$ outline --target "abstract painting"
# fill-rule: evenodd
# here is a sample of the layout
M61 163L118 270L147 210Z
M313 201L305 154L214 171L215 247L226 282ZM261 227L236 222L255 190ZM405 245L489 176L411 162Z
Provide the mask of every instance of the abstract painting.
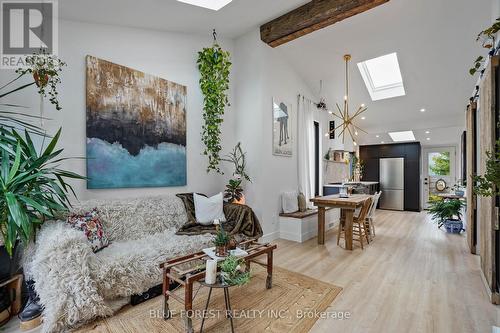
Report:
M293 122L292 105L273 97L273 155L292 157L293 153Z
M91 56L86 57L86 89L87 185L88 189L153 187L181 186L186 185L186 116L187 88L179 84Z

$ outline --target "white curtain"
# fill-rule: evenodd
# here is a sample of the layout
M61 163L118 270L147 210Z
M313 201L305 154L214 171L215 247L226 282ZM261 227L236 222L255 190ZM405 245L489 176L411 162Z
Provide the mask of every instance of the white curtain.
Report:
M314 135L313 128L314 122L312 102L303 96L299 95L298 100L298 171L299 191L303 193L306 199L308 208L313 208L313 204L308 200L313 197L314 193L314 149L313 145L314 141Z

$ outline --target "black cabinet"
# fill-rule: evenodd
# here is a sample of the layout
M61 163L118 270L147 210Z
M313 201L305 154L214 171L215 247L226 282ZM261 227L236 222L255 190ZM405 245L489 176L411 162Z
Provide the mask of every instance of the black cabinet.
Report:
M419 142L413 143L391 144L360 146L360 158L365 164L363 179L365 181L379 181L379 158L396 158L401 157L405 158L405 173L404 177L405 187L404 204L405 210L414 211L420 211L420 176L421 146Z

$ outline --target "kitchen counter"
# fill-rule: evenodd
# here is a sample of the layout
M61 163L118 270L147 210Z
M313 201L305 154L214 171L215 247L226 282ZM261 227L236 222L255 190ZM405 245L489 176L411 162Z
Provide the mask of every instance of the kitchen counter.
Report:
M324 184L323 187L323 195L330 195L337 194L340 192L340 188L346 185L348 186L350 185L355 186L353 185L358 185L363 186L368 188L370 194L375 194L378 190L379 186L379 182L367 181L361 181L359 182L347 182L343 184L339 183Z
M378 182L362 181L358 182L347 182L343 184L346 185L357 185L357 184L366 186L370 186L379 184ZM343 185L339 183L334 183L332 184L325 184L322 186L327 187L342 187Z

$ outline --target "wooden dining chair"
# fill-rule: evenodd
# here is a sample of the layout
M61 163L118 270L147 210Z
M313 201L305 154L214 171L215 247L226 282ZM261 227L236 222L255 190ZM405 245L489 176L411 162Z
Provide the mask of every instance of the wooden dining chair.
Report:
M373 198L368 214L367 214L365 222L367 226L368 232L369 230L369 235L371 239L376 235L375 232L375 227L374 222L375 214L382 191L378 191L380 192L375 193L372 198Z
M362 249L364 249L364 240L366 239L368 245L370 241L366 225L365 223L367 215L371 206L372 200L370 196L363 204L358 217L354 217L353 224L353 240L359 241ZM345 219L342 217L339 224L337 240L337 245L340 245L340 238L345 238Z

